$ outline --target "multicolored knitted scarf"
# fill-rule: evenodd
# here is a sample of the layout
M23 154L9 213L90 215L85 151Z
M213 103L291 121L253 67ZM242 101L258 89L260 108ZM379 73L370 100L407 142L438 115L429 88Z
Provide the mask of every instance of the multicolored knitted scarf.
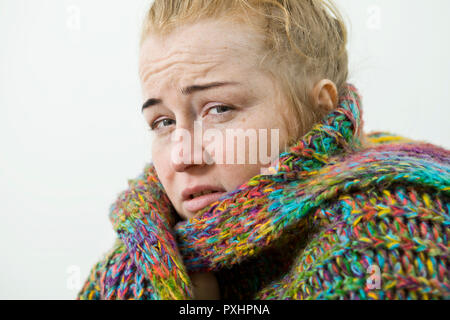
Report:
M118 238L112 249L94 266L77 299L194 299L189 274L197 272L214 272L218 279L223 299L448 299L450 295L449 272L449 238L450 152L428 143L418 142L385 133L374 133L366 136L362 132L361 101L356 88L348 83L348 95L342 96L338 108L310 130L303 138L281 155L271 173L256 176L235 190L228 193L187 221L180 220L157 177L154 167L150 162L138 178L129 181L129 189L120 194L116 202L111 206L110 217Z

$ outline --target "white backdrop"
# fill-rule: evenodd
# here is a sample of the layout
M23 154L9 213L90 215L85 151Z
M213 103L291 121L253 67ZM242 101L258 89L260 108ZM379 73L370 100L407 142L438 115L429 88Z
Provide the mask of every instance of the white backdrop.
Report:
M92 266L113 243L114 235L108 216L108 208L119 192L127 187L127 179L136 177L150 157L151 142L139 109L142 103L137 72L139 26L150 1L100 0L0 0L0 229L0 299L73 299ZM446 0L336 0L350 23L350 81L358 87L363 97L364 116L366 131L382 130L389 131L449 148L450 85L450 47L448 39L450 2Z

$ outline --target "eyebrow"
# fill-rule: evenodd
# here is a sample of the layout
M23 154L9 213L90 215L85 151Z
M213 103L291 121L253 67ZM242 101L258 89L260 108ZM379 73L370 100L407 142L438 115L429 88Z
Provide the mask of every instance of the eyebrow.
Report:
M193 85L182 89L181 92L184 95L189 95L195 92L209 89L222 86L229 85L238 85L241 83L235 82L214 82L209 84L201 85ZM143 105L141 111L142 112L147 108L159 104L163 102L162 99L153 98L149 98Z

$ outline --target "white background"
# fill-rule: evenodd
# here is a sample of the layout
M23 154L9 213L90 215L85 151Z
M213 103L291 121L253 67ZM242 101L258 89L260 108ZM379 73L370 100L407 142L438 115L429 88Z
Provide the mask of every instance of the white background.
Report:
M142 101L137 73L138 40L141 20L150 1L100 0L0 0L0 289L0 299L74 299L78 290L77 277L82 285L91 268L104 252L112 246L114 235L108 216L108 210L118 193L127 187L127 179L136 177L150 158L151 141L140 112ZM448 41L450 2L446 0L337 0L349 22L350 82L356 85L363 96L365 131L389 131L449 148L450 85L450 46Z

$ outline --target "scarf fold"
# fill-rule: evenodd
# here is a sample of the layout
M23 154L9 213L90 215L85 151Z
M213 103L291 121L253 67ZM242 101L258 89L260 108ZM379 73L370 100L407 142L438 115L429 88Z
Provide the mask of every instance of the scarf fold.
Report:
M148 163L139 177L128 181L130 187L121 194L111 207L109 217L118 236L118 249L114 252L116 263L113 271L103 275L101 290L103 297L166 299L193 299L193 293L189 273L200 272L219 272L244 263L261 264L255 267L267 268L273 261L264 258L267 253L288 248L287 243L306 241L310 224L310 212L343 194L376 188L383 190L394 184L418 185L429 188L449 197L450 157L449 151L424 143L419 143L400 137L389 141L388 134L376 133L367 138L363 133L362 126L361 96L353 85L347 84L347 94L339 98L339 106L285 152L281 154L275 166L269 169L270 173L257 175L239 187L200 211L192 219L181 221L158 179L153 163ZM289 269L289 264L279 265L283 273Z

